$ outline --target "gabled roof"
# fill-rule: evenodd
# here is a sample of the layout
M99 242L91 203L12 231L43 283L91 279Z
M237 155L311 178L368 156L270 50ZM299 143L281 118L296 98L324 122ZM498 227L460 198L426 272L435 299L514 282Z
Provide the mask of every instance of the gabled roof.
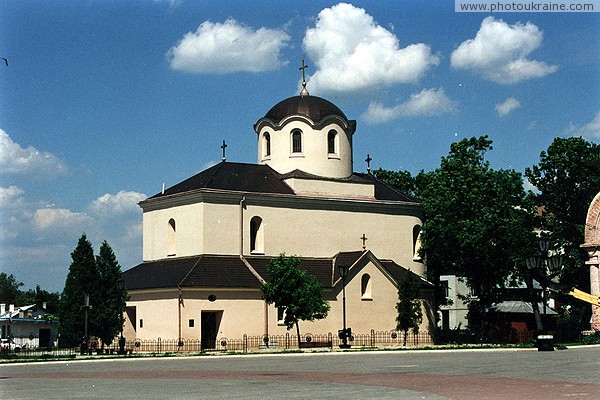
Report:
M122 273L127 290L179 288L180 287L196 288L261 289L261 280L268 281L267 266L269 261L276 257L268 256L250 256L244 257L246 262L236 255L201 255L192 257L172 258L154 261L145 262ZM380 266L397 282L407 274L413 273L389 260L379 260L368 250L349 252L341 252L332 257L303 258L300 267L315 277L324 289L338 288L339 275L338 266L342 265L350 267L358 266L357 262L367 256L371 259L377 260ZM431 287L430 283L419 277L422 288ZM252 269L259 275L255 275Z

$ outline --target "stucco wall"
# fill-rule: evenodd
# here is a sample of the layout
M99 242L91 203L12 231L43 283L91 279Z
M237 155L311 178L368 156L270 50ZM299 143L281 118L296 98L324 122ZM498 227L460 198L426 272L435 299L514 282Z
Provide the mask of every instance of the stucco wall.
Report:
M372 251L381 259L391 259L418 274L423 274L424 264L413 261L413 227L422 224L419 210L414 207L393 205L357 200L343 200L295 197L289 196L274 197L246 193L243 209L239 204L244 194L228 194L226 202L220 195L215 198L205 195L201 203L176 205L169 208L146 211L143 216L144 232L144 260L153 260L168 257L166 240L169 220L174 218L176 225L176 257L203 254L240 254L240 231L243 231L243 254L250 254L250 220L258 215L262 220L263 248L259 249L263 254L276 256L281 253L306 257L330 257L341 251L353 251L362 249L361 235L366 234L366 247Z

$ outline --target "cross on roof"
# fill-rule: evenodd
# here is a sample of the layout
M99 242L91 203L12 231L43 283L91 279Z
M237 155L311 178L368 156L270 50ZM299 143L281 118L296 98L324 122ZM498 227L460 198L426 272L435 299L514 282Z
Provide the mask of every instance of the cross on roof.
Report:
M367 158L365 160L367 163L367 173L368 171L369 175L371 170L370 163L372 160L372 159L369 154L367 154Z
M362 241L362 246L363 250L366 249L366 240L368 239L364 233L363 234L361 238L360 238Z
M306 88L305 71L306 68L308 68L308 65L305 65L305 61L303 57L302 62L302 66L298 69L302 71L302 84L303 88L301 92L301 96L304 96L309 94Z
M223 162L226 161L226 149L227 145L224 139L221 146L220 146L222 150L222 160Z

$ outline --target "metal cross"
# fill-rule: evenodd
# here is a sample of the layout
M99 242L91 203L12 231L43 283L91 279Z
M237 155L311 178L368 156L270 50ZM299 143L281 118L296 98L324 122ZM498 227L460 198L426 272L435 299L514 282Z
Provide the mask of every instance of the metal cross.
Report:
M369 175L371 170L370 163L372 160L372 159L369 154L367 154L367 158L365 160L367 163L367 173L368 171Z
M302 71L302 89L300 94L302 97L306 96L310 95L309 94L306 88L305 71L305 69L309 66L305 65L304 59L302 59L302 67L298 68Z
M225 141L224 139L221 146L223 154L222 157L222 158L223 163L226 159L226 150L227 145Z
M367 238L363 232L363 234L361 238L362 242L362 246L363 250L366 249L366 242Z
M302 71L302 83L303 87L306 87L305 74L305 69L308 68L308 65L305 65L305 61L303 57L302 62L302 67L298 68Z

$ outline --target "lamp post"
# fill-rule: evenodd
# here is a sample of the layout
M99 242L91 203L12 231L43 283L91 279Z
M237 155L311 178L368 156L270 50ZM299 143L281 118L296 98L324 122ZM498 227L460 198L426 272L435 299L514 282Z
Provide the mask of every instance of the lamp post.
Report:
M542 334L537 337L538 351L553 351L553 336L547 333L547 324L548 320L547 315L548 288L550 280L558 275L562 266L562 255L549 255L549 249L550 241L548 237L544 235L539 237L539 250L537 254L531 257L526 260L526 265L532 277L537 277L540 281L543 292L543 311Z
M121 325L121 329L120 336L118 340L119 349L117 353L122 355L125 354L125 346L126 340L124 336L123 335L123 330L124 320L122 316L122 314L120 319ZM120 296L125 286L125 282L121 279L117 281L116 285Z
M352 346L348 344L348 339L351 335L351 329L346 327L346 298L345 289L346 279L349 271L349 267L339 265L339 273L342 280L343 296L343 330L339 331L338 334L339 338L342 340L342 344L339 345L340 348L346 349Z

